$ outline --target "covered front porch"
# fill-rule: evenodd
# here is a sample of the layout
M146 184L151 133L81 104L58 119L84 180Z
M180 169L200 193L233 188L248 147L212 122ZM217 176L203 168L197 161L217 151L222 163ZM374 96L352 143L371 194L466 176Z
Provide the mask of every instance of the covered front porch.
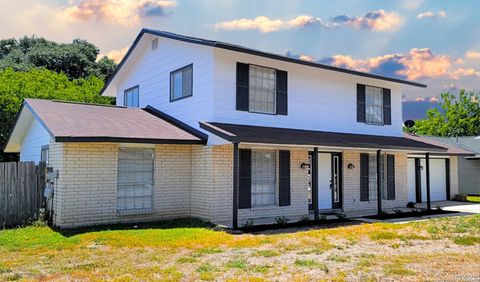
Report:
M200 123L202 128L233 144L232 157L233 166L232 193L232 228L237 228L247 224L262 224L279 222L286 219L291 222L305 220L320 220L325 215L340 214L347 215L354 212L381 212L386 209L405 207L408 202L407 189L407 153L423 154L428 161L431 152L442 152L444 148L401 137L378 136L255 126L214 123ZM269 166L277 168L269 174L277 176L270 179L274 199L265 206L257 205L255 195L267 185L259 185L259 179L255 179L255 175L263 173L263 167L259 166L253 161L261 151L270 150L272 156L277 155L277 162Z

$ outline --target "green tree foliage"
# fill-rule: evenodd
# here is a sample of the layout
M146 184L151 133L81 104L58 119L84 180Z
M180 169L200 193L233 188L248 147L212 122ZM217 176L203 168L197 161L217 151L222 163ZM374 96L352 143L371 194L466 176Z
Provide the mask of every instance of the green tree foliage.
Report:
M441 110L437 109L429 109L427 112L427 118L425 119L416 121L415 126L411 128L405 128L405 131L422 135L441 136L473 136L480 135L480 106L479 101L480 95L472 91L467 93L466 91L462 89L457 96L448 92L441 94Z
M11 68L17 71L26 71L32 68L45 68L57 72L66 74L71 79L87 78L92 75L98 76L106 81L113 72L116 66L113 60L104 57L99 60L96 60L100 50L94 45L84 40L76 39L71 43L66 44L49 41L43 38L38 38L34 37L24 37L18 40L14 39L8 39L0 40L0 70Z
M72 80L65 73L59 73L45 69L39 69L35 68L24 72L19 72L10 68L0 71L0 143L2 147L13 124L16 116L25 98L33 98L55 100L64 100L91 103L112 104L112 98L99 96L99 92L104 84L103 80L94 76ZM10 160L13 157L1 154L0 161Z

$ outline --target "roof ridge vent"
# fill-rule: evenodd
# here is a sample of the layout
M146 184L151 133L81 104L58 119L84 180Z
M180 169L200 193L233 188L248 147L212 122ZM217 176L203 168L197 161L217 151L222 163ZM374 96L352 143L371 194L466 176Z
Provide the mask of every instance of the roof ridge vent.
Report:
M152 40L151 43L151 51L154 51L158 49L158 38L156 38Z

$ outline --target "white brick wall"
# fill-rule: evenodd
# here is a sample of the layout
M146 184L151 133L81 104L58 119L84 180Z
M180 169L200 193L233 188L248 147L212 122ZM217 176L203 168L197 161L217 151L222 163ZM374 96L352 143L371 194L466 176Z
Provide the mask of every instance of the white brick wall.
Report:
M50 145L50 165L59 170L59 178L56 183L54 203L54 223L62 227L156 220L160 220L187 217L197 217L230 227L232 222L233 174L233 145L208 146L194 145L155 145L153 209L147 213L132 215L119 214L116 209L118 144L106 143L52 143ZM308 161L308 148L275 148L276 150L287 149L291 151L291 205L284 207L275 206L240 209L238 213L240 226L250 219L257 224L275 222L275 218L285 216L292 222L297 221L308 214L308 180L307 169L300 169L300 164ZM360 151L343 151L343 205L345 212L376 210L376 201L360 202L359 173L359 161ZM392 201L383 200L384 208L404 207L407 202L407 155L403 153L396 153L396 199ZM349 162L355 165L354 169L347 169Z
M368 211L377 209L377 200L369 201L360 201L360 155L361 151L344 151L343 156L343 206L344 212L357 211ZM396 153L388 152L388 154L395 154L395 200L382 200L382 208L388 209L392 208L405 207L408 202L407 193L407 153ZM349 163L354 164L355 168L351 169L347 167Z
M191 147L178 145L155 145L153 210L147 213L134 215L126 215L118 213L116 208L117 196L117 173L118 151L119 145L104 143L52 143L50 148L51 166L60 171L55 190L55 224L62 227L73 227L85 225L94 225L121 222L133 222L137 221L171 219L190 216L191 158Z

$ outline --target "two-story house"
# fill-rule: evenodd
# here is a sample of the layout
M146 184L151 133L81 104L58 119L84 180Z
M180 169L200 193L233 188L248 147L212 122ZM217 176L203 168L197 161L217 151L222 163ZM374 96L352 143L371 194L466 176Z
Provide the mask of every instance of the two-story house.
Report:
M354 71L258 51L226 43L195 38L144 28L102 91L103 96L116 97L117 106L104 106L26 99L5 148L6 152L20 152L21 161L46 161L55 173L52 196L54 224L61 227L194 217L235 228L248 222L254 224L273 223L277 217L286 217L292 222L308 218L317 219L321 213L375 213L382 210L407 206L407 154L428 155L446 151L445 148L402 137L402 86L427 87L419 83Z

